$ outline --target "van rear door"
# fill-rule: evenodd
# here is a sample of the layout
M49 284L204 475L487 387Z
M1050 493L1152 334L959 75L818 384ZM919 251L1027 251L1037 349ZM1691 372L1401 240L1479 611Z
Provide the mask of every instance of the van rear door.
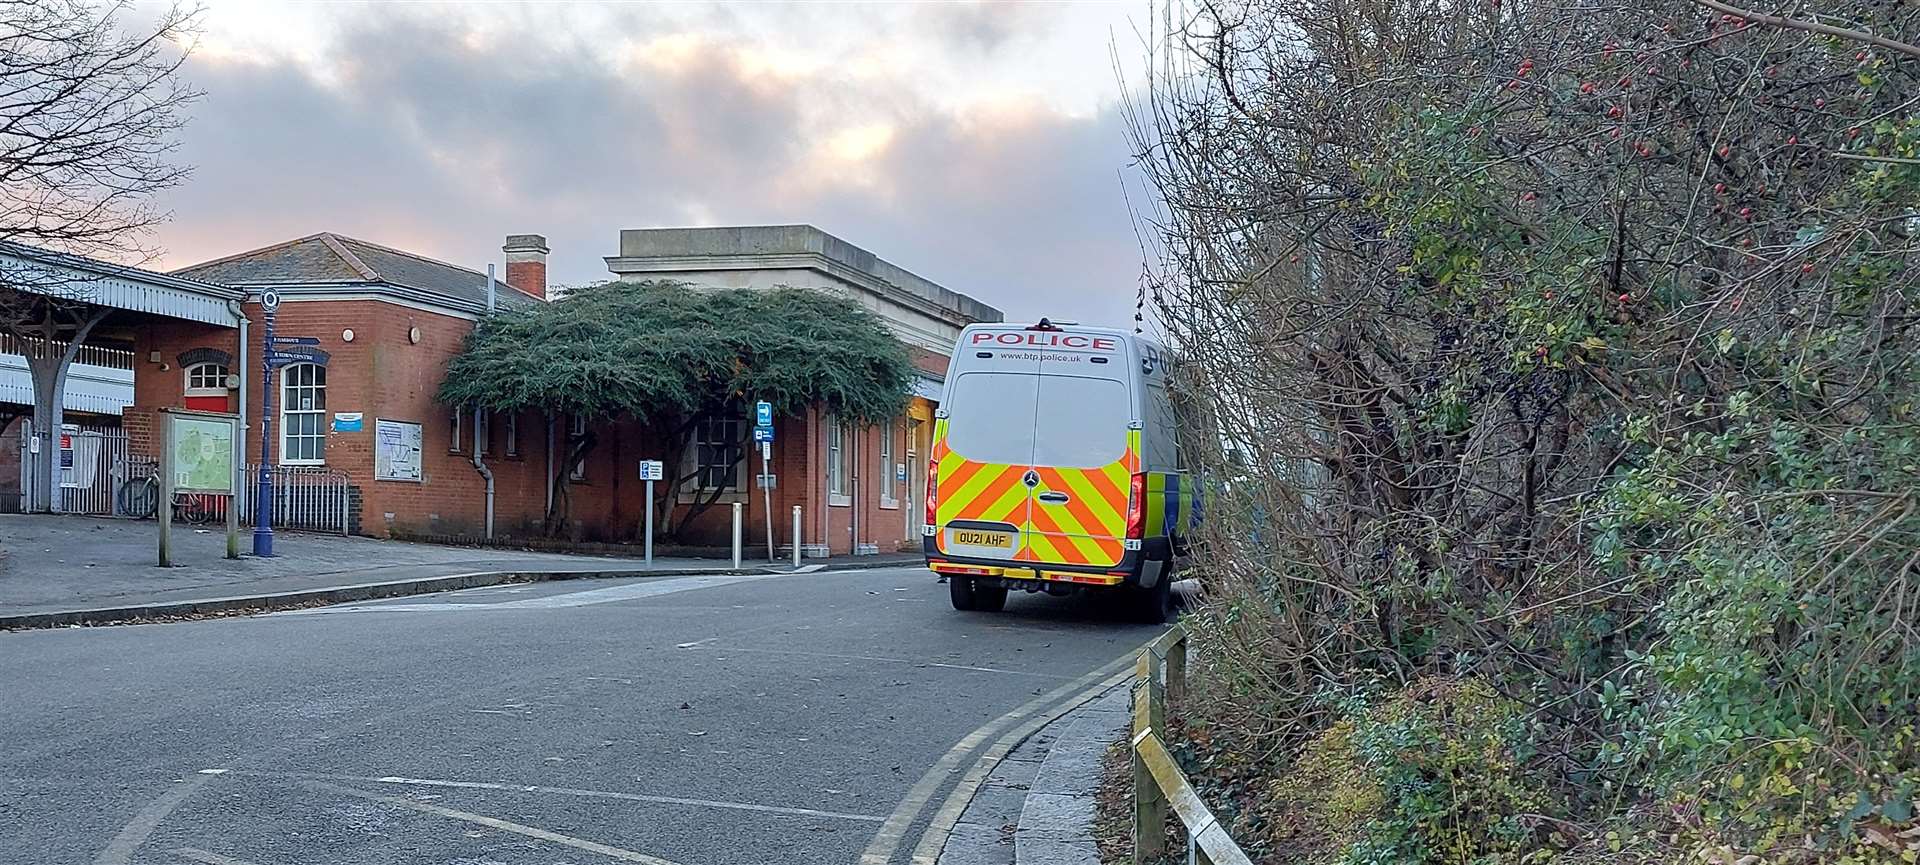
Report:
M1034 491L1027 542L1036 560L1072 565L1112 567L1123 559L1128 497L1137 458L1132 427L1134 403L1128 383L1115 376L1048 374L1067 365L1043 362L1038 381L1032 460L1038 483ZM1070 370L1077 373L1107 372L1099 367L1082 363ZM1127 367L1122 362L1110 364L1115 374L1123 374Z
M990 346L967 348L954 365L959 371L943 404L945 433L936 449L936 546L949 555L987 559L1029 559L1032 553L1024 531L1029 521L1034 491L1025 481L1033 470L1034 416L1040 397L1038 362L1029 352L1002 352Z

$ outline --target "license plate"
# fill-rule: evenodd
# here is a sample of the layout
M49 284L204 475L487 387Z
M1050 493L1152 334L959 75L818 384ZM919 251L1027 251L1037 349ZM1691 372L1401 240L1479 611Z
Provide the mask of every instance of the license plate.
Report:
M1013 536L1009 533L972 530L955 530L953 536L953 542L960 545L1003 548L1010 549L1013 545Z

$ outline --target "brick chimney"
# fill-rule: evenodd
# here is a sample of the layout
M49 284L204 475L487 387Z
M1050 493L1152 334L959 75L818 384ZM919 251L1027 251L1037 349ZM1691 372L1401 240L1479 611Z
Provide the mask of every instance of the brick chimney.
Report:
M547 296L546 260L549 250L545 236L536 234L516 234L507 236L503 250L506 254L506 282L513 288L525 294L544 300Z

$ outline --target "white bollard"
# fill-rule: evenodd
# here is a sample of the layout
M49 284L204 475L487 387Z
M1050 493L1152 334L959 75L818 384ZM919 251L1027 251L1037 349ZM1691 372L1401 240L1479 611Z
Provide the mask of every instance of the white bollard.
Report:
M793 566L796 570L801 567L802 556L801 543L802 510L800 504L792 507L792 556Z
M738 571L742 565L742 532L743 504L735 501L732 505L732 568Z

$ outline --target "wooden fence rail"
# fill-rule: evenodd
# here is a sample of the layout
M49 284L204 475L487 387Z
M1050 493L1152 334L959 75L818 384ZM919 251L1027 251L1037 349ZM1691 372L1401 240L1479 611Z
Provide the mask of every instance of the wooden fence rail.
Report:
M1186 830L1187 840L1186 862L1210 865L1251 865L1251 860L1221 826L1179 767L1161 738L1168 699L1179 702L1186 686L1187 632L1178 624L1143 650L1136 663L1131 740L1134 796L1133 833L1133 865L1144 865L1166 854L1166 821L1169 805Z

